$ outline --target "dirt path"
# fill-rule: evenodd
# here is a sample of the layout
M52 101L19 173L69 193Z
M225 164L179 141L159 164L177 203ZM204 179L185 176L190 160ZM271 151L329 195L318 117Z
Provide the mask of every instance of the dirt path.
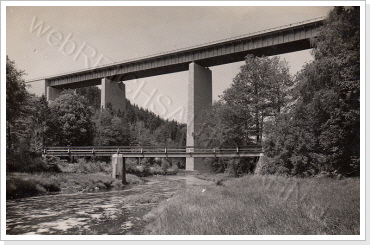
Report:
M141 234L146 224L142 217L146 214L160 202L171 197L177 192L193 186L206 186L213 183L198 178L190 174L181 174L173 176L164 176L147 178L145 183L122 190L104 192L90 193L65 194L27 198L7 201L6 210L6 221L7 225L6 230L8 235L75 235L79 234L96 235L100 235L109 234L113 235L132 234Z

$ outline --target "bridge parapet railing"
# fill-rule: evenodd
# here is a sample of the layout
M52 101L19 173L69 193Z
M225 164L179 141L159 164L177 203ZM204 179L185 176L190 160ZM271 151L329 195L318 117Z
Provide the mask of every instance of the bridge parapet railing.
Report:
M247 146L224 147L205 147L183 146L116 146L91 146L69 147L46 147L43 153L44 155L65 156L77 155L82 156L107 156L115 154L165 154L188 153L235 153L258 152L262 152L262 147L259 145L245 145Z

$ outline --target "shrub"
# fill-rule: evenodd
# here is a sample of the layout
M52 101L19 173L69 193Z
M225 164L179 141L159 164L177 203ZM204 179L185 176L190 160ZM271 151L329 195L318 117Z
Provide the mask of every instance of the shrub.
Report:
M170 174L177 174L178 173L178 169L177 165L173 165L165 171L167 172L165 173Z
M96 161L92 160L88 161L84 158L79 158L75 164L60 163L61 166L64 166L61 168L67 171L67 172L76 173L85 173L83 174L92 173L104 173L110 175L111 173L111 164L106 162Z
M145 168L145 167L141 165L137 165L139 166L136 166L136 171L142 174L144 172Z
M25 172L32 173L51 172L58 173L62 172L58 165L53 163L50 159L47 158L45 159L39 156L35 156L26 151L22 152L9 152L6 156L6 160L7 172Z
M122 184L120 180L114 179L107 175L101 173L91 174L57 173L58 174L50 173L11 173L7 175L6 182L6 190L7 198L16 198L33 196L38 195L43 195L55 192L59 192L66 188L75 191L89 191L93 190L97 187L100 189L104 189L115 186L121 188ZM126 178L131 179L130 183L137 183L137 179L128 174Z
M264 157L261 157L257 164L256 170L255 173L259 175L270 175L289 176L290 172L289 168L286 167L286 165L281 163L279 159L274 158L270 158L266 156L262 156Z
M141 180L138 176L130 174L126 174L126 181L131 184L139 184L143 182L143 180ZM120 183L121 185L121 182Z
M137 165L138 165L136 161L136 159L130 158L128 158L125 163L126 171L128 173L136 172L135 171Z
M151 158L141 158L143 159L139 160L140 164L138 165L144 166L142 167L146 168L155 163L155 159Z
M61 186L60 182L57 177L50 174L45 173L41 174L15 174L17 173L7 176L6 182L6 190L7 198L28 197L42 194L46 194L50 192L57 192L61 191Z
M173 163L171 167L171 161L170 163L169 159L163 158L144 158L140 160L140 164L138 164L138 161L129 159L126 160L126 171L127 173L136 175L140 177L145 177L151 175L163 175L167 173L175 174L178 172L178 168L177 163ZM151 163L154 162L154 164Z
M55 176L46 176L44 177L40 176L42 177L35 180L40 185L48 192L57 192L61 191L61 184L57 177Z
M28 180L16 178L7 178L6 191L6 195L7 199L19 197L32 196L40 193L40 191L45 191L37 187L37 183Z
M126 160L125 165L126 169L126 173L132 174L136 175L140 177L145 177L150 175L149 168L149 163L150 161L145 158L142 158L140 162L141 164L139 165L137 161L134 159L131 160L131 159Z
M212 172L217 173L221 173L225 172L226 169L227 171L227 158L206 158L202 161L207 165L211 167Z
M180 169L185 169L186 162L185 158L173 158L172 161L172 166L175 165Z
M217 173L225 173L231 176L240 176L246 174L253 173L256 167L256 159L254 158L205 158L204 160L205 164L206 164L211 167L212 172Z
M162 170L165 172L167 171L167 169L171 167L171 165L168 159L163 159L161 165Z
M152 165L154 166L149 167L149 173L153 175L161 175L165 174L165 173L162 168L162 167L157 164Z

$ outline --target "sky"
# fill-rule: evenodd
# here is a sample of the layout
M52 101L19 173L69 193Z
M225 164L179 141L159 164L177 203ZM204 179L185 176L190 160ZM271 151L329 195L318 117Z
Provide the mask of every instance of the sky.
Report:
M157 6L149 7L32 7L12 7L8 6L6 22L6 48L8 57L16 62L17 68L24 70L27 74L24 78L28 80L77 70L103 64L126 60L159 53L241 35L324 16L329 12L332 7L321 6L275 7L268 6L204 7L161 7ZM148 109L164 118L173 119L186 123L187 91L188 72L177 73L145 78L126 82L126 97L133 103ZM230 86L243 61L230 64L211 67L213 80L213 100L218 100L223 91ZM285 59L289 64L293 76L305 63L311 61L312 57L309 50L280 55L281 59Z

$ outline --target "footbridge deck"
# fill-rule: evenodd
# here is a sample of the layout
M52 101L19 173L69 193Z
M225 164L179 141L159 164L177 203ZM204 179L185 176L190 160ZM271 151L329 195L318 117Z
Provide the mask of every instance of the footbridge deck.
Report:
M146 147L138 146L97 146L75 147L46 147L43 152L43 156L60 156L58 157L67 156L111 156L115 154L123 155L122 157L134 158L155 157L193 157L197 158L214 157L258 157L263 155L262 147L258 145L248 145L250 146L232 147L195 147L191 146L177 147L158 147L144 146Z

